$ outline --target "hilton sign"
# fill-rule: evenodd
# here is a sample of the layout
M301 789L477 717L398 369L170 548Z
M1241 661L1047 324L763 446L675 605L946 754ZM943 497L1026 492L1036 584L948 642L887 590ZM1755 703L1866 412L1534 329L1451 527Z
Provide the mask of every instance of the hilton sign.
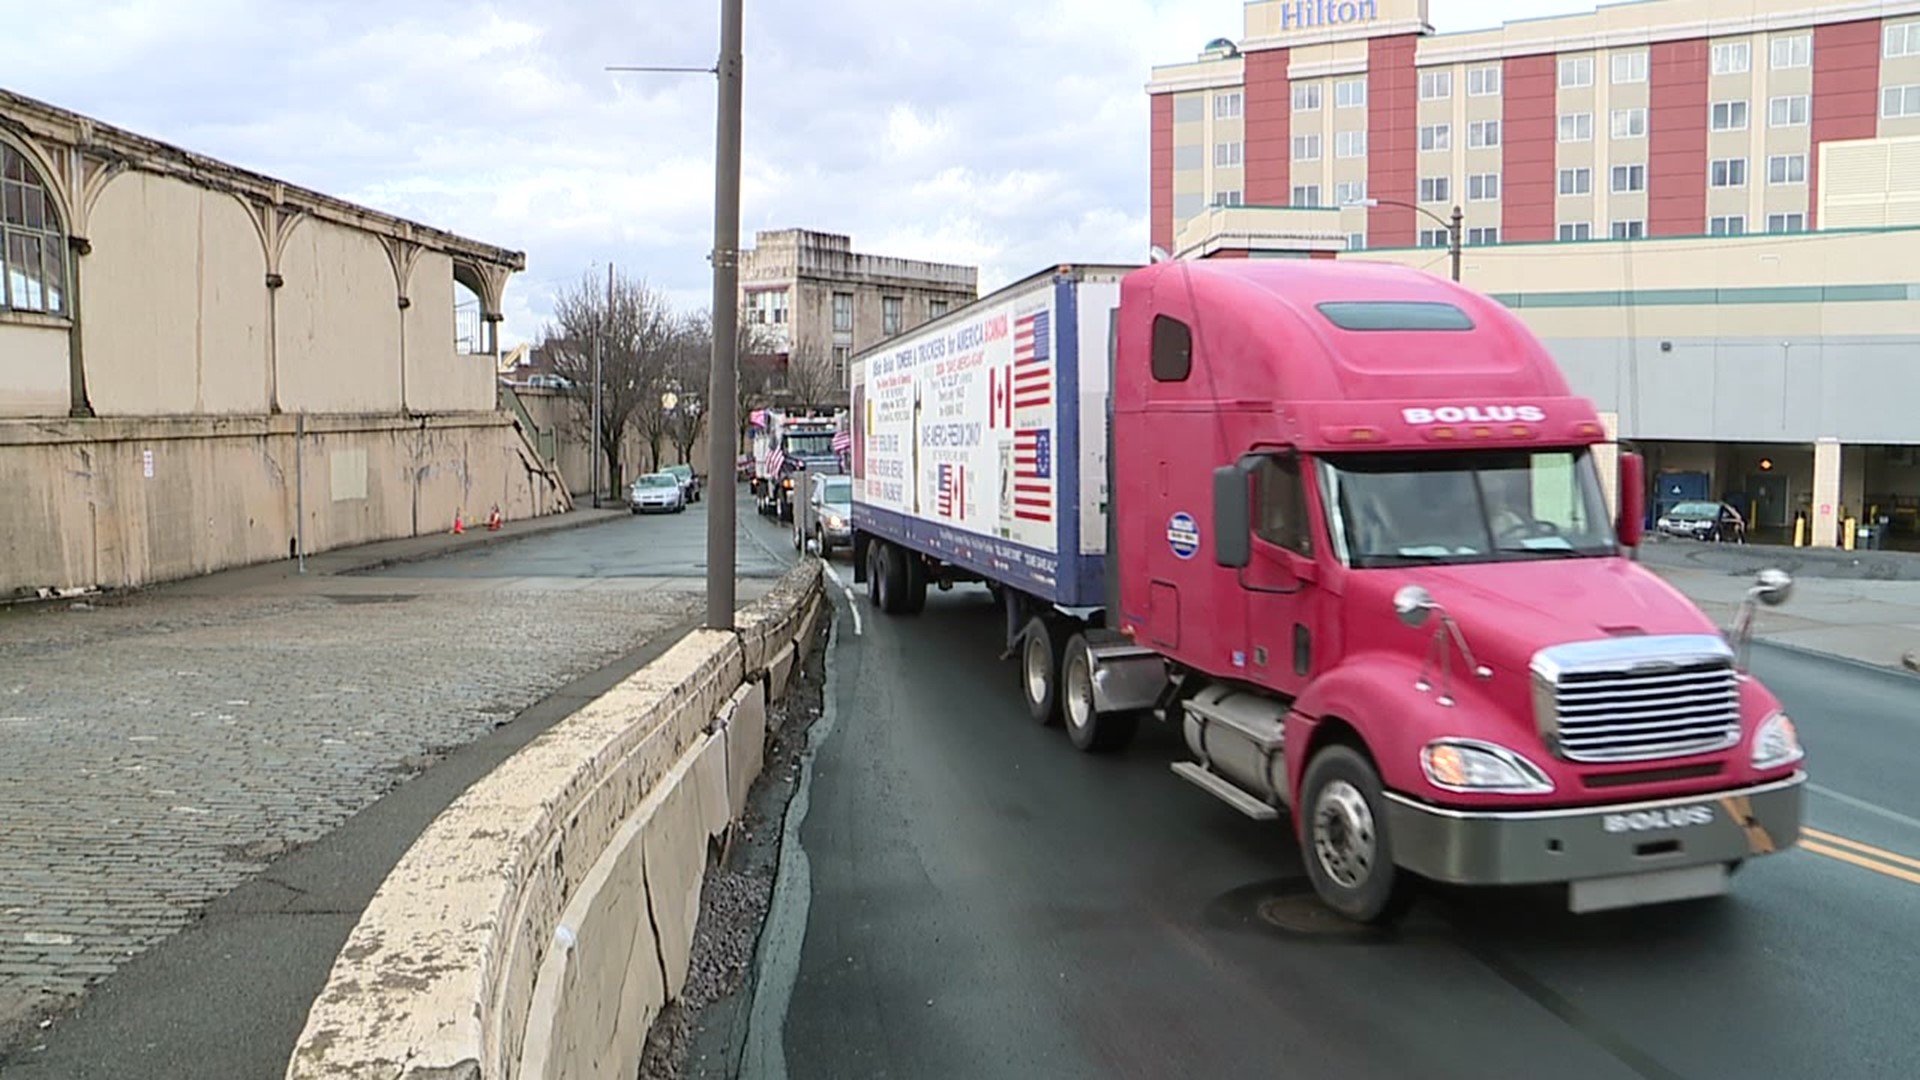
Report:
M1279 30L1285 32L1327 26L1337 26L1376 21L1379 15L1377 0L1284 0L1279 6Z

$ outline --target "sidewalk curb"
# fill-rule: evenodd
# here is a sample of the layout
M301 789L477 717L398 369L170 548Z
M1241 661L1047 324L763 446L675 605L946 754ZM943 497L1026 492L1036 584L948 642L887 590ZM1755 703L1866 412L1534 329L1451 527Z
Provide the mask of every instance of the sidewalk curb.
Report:
M1920 674L1902 668L1879 664L1805 646L1776 641L1755 636L1751 641L1755 645L1811 659L1834 662L1895 679L1905 685L1920 685Z
M539 528L525 528L512 532L487 532L429 551L369 557L334 570L325 572L322 576L341 576L370 572L394 566L426 561L505 543L551 535L625 520L626 516L609 513L605 516L544 524L545 519L533 519L544 523ZM400 542L416 538L403 538Z

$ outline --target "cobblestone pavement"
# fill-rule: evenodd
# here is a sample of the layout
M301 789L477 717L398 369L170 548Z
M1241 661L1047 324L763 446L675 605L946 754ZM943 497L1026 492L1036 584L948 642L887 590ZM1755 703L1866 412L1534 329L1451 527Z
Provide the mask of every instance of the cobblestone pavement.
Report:
M554 590L519 581L465 582L444 591L427 579L324 579L293 595L212 596L160 591L98 606L0 613L0 917L0 1032L39 1008L78 991L191 920L200 906L239 884L288 848L321 836L447 750L473 739L564 684L642 645L648 637L698 611L700 581L648 579L643 587Z

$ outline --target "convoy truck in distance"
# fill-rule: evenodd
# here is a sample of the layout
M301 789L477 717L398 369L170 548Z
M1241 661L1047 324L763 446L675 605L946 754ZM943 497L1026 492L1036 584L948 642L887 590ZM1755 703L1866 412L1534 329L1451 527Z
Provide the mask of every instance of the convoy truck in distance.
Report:
M756 508L762 516L774 516L784 523L792 521L794 489L804 484L803 471L839 471L839 457L833 447L834 436L841 426L841 419L834 415L818 415L806 412L796 413L770 409L764 412L765 425L755 429L753 443L755 470L750 489L756 498Z
M1745 668L1753 605L1784 602L1792 584L1783 572L1763 572L1730 634L1630 556L1641 538L1645 471L1638 455L1617 452L1592 402L1574 394L1542 343L1497 301L1423 272L1385 264L1317 260L1175 260L1140 267L1060 266L1022 280L853 359L853 574L885 614L923 612L928 589L983 582L1003 611L1007 650L1033 720L1063 726L1081 750L1124 747L1144 717L1179 724L1193 757L1172 771L1252 819L1288 819L1312 885L1326 905L1360 923L1396 919L1420 879L1465 885L1563 885L1574 912L1719 896L1744 861L1797 843L1802 819L1803 750L1781 704ZM1603 476L1617 467L1619 515L1610 519Z

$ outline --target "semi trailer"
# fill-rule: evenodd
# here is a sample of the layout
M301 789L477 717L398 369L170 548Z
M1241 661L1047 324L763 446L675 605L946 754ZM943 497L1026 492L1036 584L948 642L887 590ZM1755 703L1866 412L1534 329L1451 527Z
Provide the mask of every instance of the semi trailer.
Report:
M1316 894L1339 914L1367 924L1397 919L1421 879L1471 886L1564 885L1569 908L1583 912L1722 895L1743 861L1791 847L1801 830L1804 753L1782 705L1746 668L1754 605L1783 603L1792 581L1777 569L1761 573L1730 632L1634 559L1646 506L1642 459L1615 446L1592 401L1574 394L1544 345L1502 304L1410 267L1342 260L1175 260L1140 266L1063 265L1042 271L852 359L854 576L878 610L899 617L923 612L929 590L982 583L1004 613L1005 641L1029 715L1088 752L1124 748L1145 719L1177 724L1192 758L1171 764L1173 773L1250 818L1288 822Z

